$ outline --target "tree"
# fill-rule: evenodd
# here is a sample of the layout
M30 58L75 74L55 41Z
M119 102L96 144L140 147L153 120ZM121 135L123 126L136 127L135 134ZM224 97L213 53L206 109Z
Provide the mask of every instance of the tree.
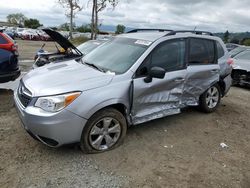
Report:
M79 0L58 0L59 3L66 9L67 9L66 13L65 14L70 20L70 29L69 27L70 32L69 33L70 39L72 39L73 23L73 18L75 18L76 13L82 10L84 8L80 6L80 4Z
M61 24L58 28L59 30L68 31L70 30L70 24L68 23L65 23Z
M250 46L250 38L244 38L241 43L243 44L241 45Z
M6 17L7 19L7 21L8 23L18 25L22 27L24 24L25 19L26 21L26 17L21 13L17 13L15 14L10 14Z
M76 31L86 33L87 32L91 32L91 27L88 23L87 25L83 25L76 28Z
M30 18L31 19L26 19L24 22L24 26L28 28L36 29L41 26L43 25L41 24L40 24L39 20Z
M123 25L118 24L116 28L116 32L114 33L119 34L120 34L125 32L125 28L127 28Z
M228 30L224 33L224 37L222 38L224 38L224 42L227 43L228 43L229 38L230 34Z
M98 21L98 16L99 12L103 11L108 5L110 5L114 8L113 9L117 6L118 2L118 0L93 0L92 11L91 28L92 30L91 35L91 39L96 39L98 31L98 26L99 28Z
M238 39L234 37L234 39L233 37L230 41L230 43L239 44L240 43L239 39Z

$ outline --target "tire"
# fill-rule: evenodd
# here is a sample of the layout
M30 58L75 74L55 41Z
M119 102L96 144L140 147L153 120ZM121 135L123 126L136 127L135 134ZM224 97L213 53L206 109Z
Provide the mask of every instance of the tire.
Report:
M221 90L218 84L215 84L205 91L200 97L199 106L201 111L205 112L206 113L210 113L215 111L219 105L220 104L221 96Z
M105 108L95 113L88 121L83 130L81 138L80 145L81 150L85 153L99 153L111 150L121 145L125 137L127 129L127 125L126 120L122 113L117 110L113 108ZM109 139L111 138L112 140Z

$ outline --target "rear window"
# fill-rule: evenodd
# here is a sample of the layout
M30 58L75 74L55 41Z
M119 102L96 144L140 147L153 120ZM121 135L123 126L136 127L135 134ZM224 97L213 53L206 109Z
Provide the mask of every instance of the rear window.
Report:
M219 58L223 57L225 53L223 48L219 42L217 40L216 44L217 48L218 59Z
M206 64L212 64L216 63L215 58L215 53L214 42L211 40L204 39L200 39L192 38L191 40L190 38L190 43L189 60L189 64L197 64L201 65Z
M0 34L0 44L7 44L9 42L2 36L3 34L4 33Z
M7 39L8 37L8 41L9 39L12 43L16 43L15 42L8 34L4 33L3 34Z

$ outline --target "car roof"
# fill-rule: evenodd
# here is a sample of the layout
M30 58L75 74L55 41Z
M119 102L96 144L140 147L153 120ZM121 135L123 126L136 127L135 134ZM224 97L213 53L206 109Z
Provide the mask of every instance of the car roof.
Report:
M131 38L131 39L146 40L152 42L164 36L170 32L137 32L135 33L128 33L119 35L118 37Z
M208 32L207 34L198 34L192 33L195 31L179 31L181 32L176 31L176 33L174 33L170 31L163 31L159 32L151 31L141 31L143 32L139 32L127 33L118 35L118 37L130 38L140 40L144 40L148 41L153 42L159 39L160 38L168 35L169 36L186 37L193 37L209 39L216 40L218 41L220 37L214 36ZM199 32L201 31L196 31Z

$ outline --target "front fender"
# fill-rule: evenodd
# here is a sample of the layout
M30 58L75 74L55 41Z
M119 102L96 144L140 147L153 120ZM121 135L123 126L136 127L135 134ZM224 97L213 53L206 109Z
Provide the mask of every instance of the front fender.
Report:
M130 96L131 82L129 81L123 81L118 83L110 84L104 87L93 89L87 91L83 91L81 95L71 104L66 109L86 119L89 119L93 114L102 109L109 106L117 104L121 104L125 106L129 111L130 107Z

